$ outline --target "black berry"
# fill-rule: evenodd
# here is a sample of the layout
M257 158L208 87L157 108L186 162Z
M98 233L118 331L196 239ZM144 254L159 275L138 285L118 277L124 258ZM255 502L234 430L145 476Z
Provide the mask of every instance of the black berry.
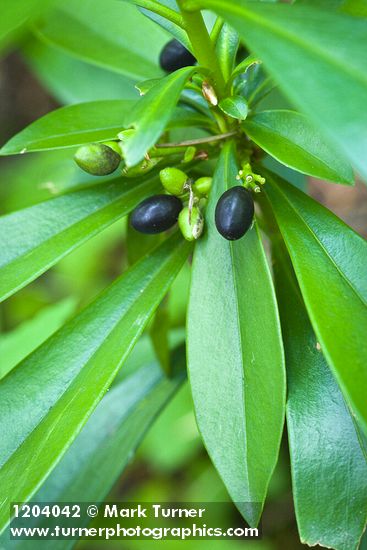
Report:
M245 188L241 186L235 186L226 191L220 198L217 204L215 214L215 223L218 231L226 240L236 240L242 237L251 226L254 214L254 203L251 193Z
M143 201L136 207L131 216L131 224L134 229L142 233L149 234L156 234L170 229L177 221L180 212L183 206L181 200L174 195L156 195L148 198Z
M161 52L159 60L160 66L165 71L170 73L187 66L193 65L196 61L195 57L177 40L173 39L165 45Z

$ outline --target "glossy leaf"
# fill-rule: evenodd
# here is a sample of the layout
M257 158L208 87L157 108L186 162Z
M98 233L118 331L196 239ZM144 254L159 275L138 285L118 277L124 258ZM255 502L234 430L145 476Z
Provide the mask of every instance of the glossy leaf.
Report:
M290 255L312 324L324 354L352 410L367 430L367 403L366 399L367 377L366 361L367 349L366 333L367 329L367 280L365 276L367 257L367 242L328 210L291 185L270 173L265 173L267 180L265 188Z
M34 38L26 43L22 48L22 55L28 65L40 81L61 104L72 104L99 100L118 99L138 99L137 93L134 87L135 81L127 76L87 63L65 53L57 48L51 47L43 42Z
M248 112L248 105L246 101L243 97L239 96L234 96L225 98L219 102L219 106L222 111L226 114L233 118L240 120L245 120L247 116Z
M192 51L192 47L186 31L179 25L172 20L162 15L158 14L153 11L139 7L140 11L146 16L158 24L164 29L169 32L172 36L184 45L188 50ZM160 0L159 4L171 10L171 15L175 15L174 19L179 19L179 9L176 0ZM123 0L133 3L139 4L139 1L135 2L135 0Z
M193 264L188 320L188 368L197 420L206 448L231 497L247 521L252 525L258 523L271 476L277 460L284 419L285 379L280 328L270 273L257 229L253 228L238 242L230 242L222 238L216 230L214 222L214 211L218 199L226 189L237 184L235 177L239 171L231 145L225 145L217 167L206 213L206 232L196 245Z
M348 161L344 159L340 152L326 142L306 116L293 111L283 110L271 110L259 112L244 122L244 129L253 141L268 153L287 166L306 174L316 177L340 183L353 183L353 173Z
M143 159L145 154L151 146L155 144L170 118L175 107L179 99L180 94L186 82L196 70L194 67L185 67L164 78L149 90L140 100L135 106L130 116L126 118L126 125L135 127L136 131L123 145L124 154L127 165L133 166Z
M63 107L47 114L34 122L9 140L0 151L0 155L8 155L59 148L73 147L87 143L116 139L117 134L125 127L124 121L135 103L133 100L109 100L103 101L90 102Z
M365 46L367 39L367 21L331 11L295 4L252 2L244 0L200 0L200 6L214 10L236 29L244 41L263 61L267 69L287 95L294 105L307 114L332 142L339 145L354 166L362 175L367 176L367 142L365 129L367 125L367 112L365 108L367 89L367 58L365 54ZM197 5L196 0L187 0L186 6Z
M163 376L159 366L153 357L147 356L142 367L134 369L109 391L98 405L76 439L41 488L32 498L32 503L41 502L78 502L82 493L84 501L102 502L117 479L128 465L149 428L155 421L157 416L173 396L184 380L185 355L182 349L177 349L174 353L176 375L171 380ZM38 540L32 541L11 541L10 548L39 548L42 542ZM50 526L50 520L41 517L30 521L28 525L44 527ZM57 549L72 546L74 541L55 541L52 547ZM5 531L0 542L6 543L9 533ZM86 516L84 526L92 520ZM124 368L129 368L130 357Z
M59 329L75 309L76 302L74 298L69 298L42 309L38 314L31 319L22 323L22 324L11 331L0 335L0 354L1 358L0 373L0 380L9 372L25 357L46 340L50 336Z
M90 63L115 71L133 79L154 78L162 74L158 66L158 58L160 50L166 40L166 34L147 19L133 6L126 3L113 0L105 0L101 3L94 0L64 0L61 4L45 17L38 22L36 29L37 34L42 40L63 50L72 55Z
M357 426L329 369L320 349L308 318L294 273L285 249L279 246L275 250L275 262L274 266L287 366L288 387L287 420L293 483L293 490L297 520L301 541L310 546L318 545L339 550L352 550L357 548L367 519L367 452L361 445Z
M216 46L216 51L218 58L218 60L226 83L229 79L233 70L235 62L239 44L239 38L237 32L232 29L229 25L225 23L222 28L217 41Z
M158 188L159 182L154 178L145 181L139 181L134 185L131 180L120 178L114 182L64 195L0 218L0 240L3 251L0 262L0 299L3 300L33 280L78 246L132 210L140 201L149 196Z
M0 386L1 450L0 454L2 498L0 509L0 529L9 521L9 502L28 500L51 471L74 439L108 388L139 337L155 309L167 291L189 253L191 247L177 233L108 287L95 301L26 359L3 380Z
M167 376L171 376L171 362L169 344L169 338L170 320L168 302L170 296L166 296L157 309L154 316L149 332L156 355L162 369Z

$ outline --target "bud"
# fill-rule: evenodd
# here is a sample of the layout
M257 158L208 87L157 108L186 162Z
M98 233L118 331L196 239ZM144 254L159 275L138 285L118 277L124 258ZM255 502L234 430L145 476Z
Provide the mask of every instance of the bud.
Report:
M193 190L196 195L201 196L207 196L211 188L213 178L211 177L202 177L195 181L195 182L192 187Z
M218 105L218 99L215 92L214 88L206 81L203 81L202 86L202 93L204 97L210 104L214 106Z
M188 206L181 210L178 219L178 223L181 231L185 239L189 241L193 241L199 238L203 232L204 226L204 219L199 207L195 206L192 207L191 212Z
M93 175L102 176L110 174L116 170L121 161L121 151L118 153L108 145L101 143L93 143L80 147L75 154L74 159L80 168Z
M170 194L174 195L179 196L185 193L185 184L188 180L188 176L182 171L176 168L172 167L168 167L160 170L160 179L163 186Z

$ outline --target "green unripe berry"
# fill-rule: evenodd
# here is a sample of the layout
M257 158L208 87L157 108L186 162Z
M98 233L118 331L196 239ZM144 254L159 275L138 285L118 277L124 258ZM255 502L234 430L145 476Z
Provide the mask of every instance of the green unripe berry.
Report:
M80 168L93 175L102 176L110 174L116 170L121 161L121 154L119 154L109 146L102 143L93 143L80 147L75 154L74 159Z
M193 146L189 146L185 151L183 161L181 162L186 163L187 163L191 162L194 158L196 154L196 147Z
M176 168L172 167L161 169L160 174L160 179L163 186L170 194L178 196L182 195L185 191L184 186L187 180L188 180L188 176L182 171Z
M185 239L189 241L193 241L199 238L203 232L204 226L204 219L202 214L200 210L197 206L193 206L191 212L191 217L189 207L183 208L180 213L178 219L178 223L181 231Z
M212 177L201 177L193 184L192 188L195 194L199 196L207 196L211 188L212 184Z

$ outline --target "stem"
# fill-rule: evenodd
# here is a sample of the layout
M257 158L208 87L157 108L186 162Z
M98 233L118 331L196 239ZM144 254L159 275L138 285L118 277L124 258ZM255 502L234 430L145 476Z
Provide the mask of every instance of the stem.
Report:
M170 21L184 30L184 22L182 16L174 10L165 6L154 0L133 0L134 4L139 7L144 8L161 16Z
M176 143L165 143L157 144L155 148L168 148L185 147L198 145L208 143L219 141L235 136L238 132L233 131L229 132L212 136L208 136L208 137L189 140L184 141Z
M215 45L217 41L221 31L224 24L224 20L220 17L218 16L214 24L210 34L210 38L213 44L214 45Z
M180 8L185 29L191 42L195 56L199 64L209 69L213 76L213 83L219 97L223 96L225 88L225 81L212 43L207 29L201 13L200 11L192 12L186 10L183 5L185 0L178 0L178 4Z

